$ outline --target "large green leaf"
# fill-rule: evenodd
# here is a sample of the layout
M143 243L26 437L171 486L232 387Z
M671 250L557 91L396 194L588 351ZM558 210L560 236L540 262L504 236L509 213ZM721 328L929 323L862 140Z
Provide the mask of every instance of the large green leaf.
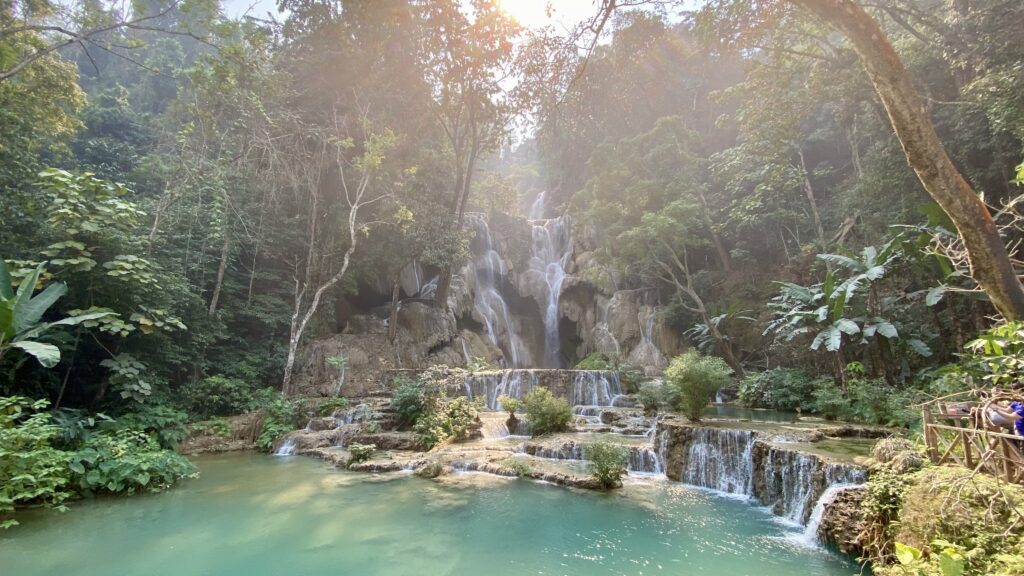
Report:
M12 287L11 278L7 269L6 262L0 257L0 299L9 300L15 295Z
M55 326L73 326L88 321L117 314L113 312L108 311L106 312L97 312L64 318L51 323L41 324L22 334L17 335L18 340L24 340L36 338Z
M0 300L0 334L6 339L11 339L15 336L14 325L14 300Z
M68 291L65 283L56 283L48 285L39 295L24 301L23 305L19 298L19 304L15 309L15 329L17 333L25 332L37 325L46 311Z
M41 264L22 281L15 296L15 308L17 317L17 310L26 304L30 300L39 276L44 268L45 264Z
M40 364L46 368L53 368L60 360L60 352L58 348L51 344L42 343L34 341L19 341L11 343L11 347L18 348L35 357Z
M841 345L842 333L836 326L829 326L817 334L811 345L811 349L816 351L820 348L822 344L825 344L827 350L833 352L838 351Z

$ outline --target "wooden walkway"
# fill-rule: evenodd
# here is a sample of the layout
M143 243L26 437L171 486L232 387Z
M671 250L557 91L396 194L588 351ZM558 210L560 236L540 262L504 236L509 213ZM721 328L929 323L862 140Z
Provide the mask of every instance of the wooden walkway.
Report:
M1019 484L1024 484L1024 438L992 423L989 416L991 405L1008 401L1014 398L997 392L984 400L969 396L972 392L958 395L959 401L950 401L953 397L937 400L924 405L922 415L924 437L928 457L934 464L957 464L972 470L980 471Z

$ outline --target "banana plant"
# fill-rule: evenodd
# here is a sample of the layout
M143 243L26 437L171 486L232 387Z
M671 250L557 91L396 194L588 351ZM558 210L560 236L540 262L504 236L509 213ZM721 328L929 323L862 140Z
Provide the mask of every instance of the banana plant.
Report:
M33 297L36 284L45 267L45 261L23 279L15 292L6 264L0 259L0 359L8 350L16 349L32 356L45 368L53 368L60 360L60 350L52 344L41 342L37 339L56 326L72 326L87 321L111 315L111 312L98 312L69 317L52 322L43 322L42 318L46 311L67 292L67 286L63 283L52 283Z

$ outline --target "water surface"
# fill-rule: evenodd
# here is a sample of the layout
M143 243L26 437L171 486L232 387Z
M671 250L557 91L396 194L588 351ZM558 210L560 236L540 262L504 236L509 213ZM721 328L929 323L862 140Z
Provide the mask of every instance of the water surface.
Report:
M86 576L309 576L332 575L384 576L639 575L644 574L733 576L848 575L857 572L854 565L830 553L795 545L790 532L768 513L747 503L665 481L629 480L625 489L609 495L566 489L539 483L472 474L437 483L402 474L375 476L337 471L305 457L274 458L251 453L198 458L201 477L164 494L73 503L70 512L35 511L20 515L22 525L0 534L0 571L5 576L65 575Z

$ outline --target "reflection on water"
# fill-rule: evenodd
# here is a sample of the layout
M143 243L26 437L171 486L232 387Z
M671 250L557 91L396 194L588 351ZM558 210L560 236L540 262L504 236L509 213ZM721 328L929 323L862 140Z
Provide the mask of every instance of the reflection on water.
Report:
M753 409L729 404L712 404L704 410L704 417L717 418L741 419L754 421L788 423L792 423L797 421L798 417L797 413L772 410Z
M791 574L837 575L854 573L853 565L823 551L803 549L786 541L786 530L767 513L748 504L670 482L628 479L623 490L604 495L470 473L436 483L406 475L371 476L337 471L307 458L274 458L257 455L227 455L198 459L202 477L166 494L75 503L67 514L40 511L23 514L21 526L0 534L0 563L6 576L73 574L77 576L144 575L148 576L487 575L555 574L576 575L627 574L680 574L781 576Z

